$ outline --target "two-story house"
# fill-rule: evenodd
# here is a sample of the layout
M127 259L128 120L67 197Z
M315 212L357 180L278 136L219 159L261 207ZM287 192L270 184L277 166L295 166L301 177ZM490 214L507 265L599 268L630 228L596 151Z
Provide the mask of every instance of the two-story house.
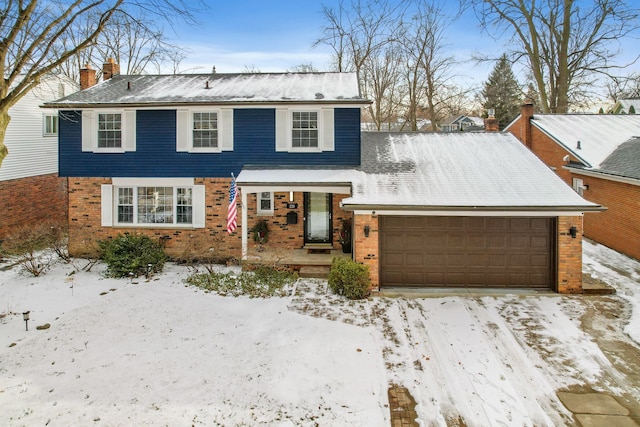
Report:
M43 77L39 83L9 110L11 120L5 134L5 143L9 151L0 168L0 205L2 209L2 217L0 221L0 241L11 233L16 227L29 226L46 221L57 223L66 223L66 202L67 198L66 179L58 178L58 115L56 110L43 110L39 107L43 102L52 101L78 90L78 85L67 77L50 74Z
M411 134L361 133L360 111L369 102L360 96L355 73L267 73L263 74L227 74L116 76L45 106L60 109L60 174L69 178L70 249L78 248L87 232L100 239L126 232L141 232L162 240L169 255L177 255L198 237L208 238L235 258L248 258L254 246L249 231L260 221L266 221L270 230L266 247L287 250L336 248L343 218L352 222L353 258L370 266L372 286L526 287L581 292L581 229L583 213L601 208L579 197L510 134ZM238 229L228 234L227 213L233 173L239 190Z
M507 129L561 177L570 186L584 198L607 208L605 212L598 215L587 215L584 221L584 236L640 260L640 183L640 115L618 114L534 114L532 103L524 103L521 114Z

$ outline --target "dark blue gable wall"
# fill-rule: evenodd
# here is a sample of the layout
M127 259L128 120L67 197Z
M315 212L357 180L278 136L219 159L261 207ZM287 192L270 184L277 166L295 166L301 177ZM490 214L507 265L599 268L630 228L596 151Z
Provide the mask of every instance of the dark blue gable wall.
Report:
M305 166L354 166L360 164L360 110L356 108L335 109L335 151L319 153L291 153L275 151L275 109L234 109L234 148L233 152L211 153L194 153L176 152L176 110L142 110L137 112L136 135L136 151L124 153L101 153L81 152L81 112L60 112L59 139L59 176L111 177L229 177L231 172L238 173L244 165Z

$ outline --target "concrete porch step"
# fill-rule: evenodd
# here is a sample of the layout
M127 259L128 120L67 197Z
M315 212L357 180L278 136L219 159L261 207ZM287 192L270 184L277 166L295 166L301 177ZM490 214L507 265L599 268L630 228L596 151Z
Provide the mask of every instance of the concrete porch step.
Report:
M302 278L319 278L324 279L328 278L330 270L330 266L323 266L305 265L300 268L299 275Z

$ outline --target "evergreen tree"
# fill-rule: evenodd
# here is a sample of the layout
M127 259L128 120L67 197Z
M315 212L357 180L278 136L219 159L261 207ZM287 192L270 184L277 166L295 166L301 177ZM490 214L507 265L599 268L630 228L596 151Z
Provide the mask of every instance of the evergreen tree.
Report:
M502 130L514 119L519 115L522 98L522 90L512 70L511 65L506 55L507 54L503 54L496 64L485 83L482 92L484 110L495 109L495 117L498 121L499 127Z
M628 114L635 115L636 113L635 109L633 105L631 105L629 109L629 110Z

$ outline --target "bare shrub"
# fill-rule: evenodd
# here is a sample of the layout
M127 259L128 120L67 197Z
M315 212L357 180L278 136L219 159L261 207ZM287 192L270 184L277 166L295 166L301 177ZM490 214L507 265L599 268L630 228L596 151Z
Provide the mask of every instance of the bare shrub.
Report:
M10 233L2 243L3 250L9 255L17 259L23 270L35 277L42 275L55 261L53 254L50 249L53 245L60 233L59 226L51 223L43 223L36 225L24 226L18 227Z
M232 259L220 249L224 247L223 238L219 232L213 230L209 235L201 234L190 235L190 240L179 256L175 257L175 261L187 265L196 272L201 266L209 273L214 273L216 265L224 264L228 264Z
M74 258L70 258L70 263L76 271L90 271L96 263L100 260L101 256L100 249L96 235L92 230L86 228L82 228L74 231Z

